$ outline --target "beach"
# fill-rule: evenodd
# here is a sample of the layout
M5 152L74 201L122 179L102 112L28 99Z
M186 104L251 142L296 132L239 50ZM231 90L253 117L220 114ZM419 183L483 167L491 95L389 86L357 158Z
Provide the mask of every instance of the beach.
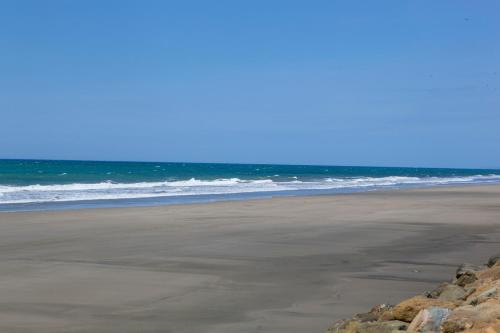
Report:
M500 248L500 185L468 185L301 197L293 197L164 206L0 213L0 332L242 332L324 332L333 321L367 310L376 303L395 303L409 296L434 288L437 283L447 280L458 265L464 262L483 262Z

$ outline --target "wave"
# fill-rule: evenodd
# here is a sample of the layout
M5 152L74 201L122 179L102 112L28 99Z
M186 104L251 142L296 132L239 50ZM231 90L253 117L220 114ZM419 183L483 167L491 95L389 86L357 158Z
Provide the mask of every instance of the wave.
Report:
M134 199L162 197L248 193L316 190L353 190L390 187L419 186L426 186L500 182L500 175L493 174L489 175L483 175L447 177L410 177L398 176L376 177L328 178L316 180L300 180L296 177L292 177L293 180L283 181L278 181L270 179L258 179L244 180L237 178L206 180L195 179L154 182L116 183L109 181L94 183L83 183L40 185L39 184L22 186L0 185L0 204L82 201L93 200Z

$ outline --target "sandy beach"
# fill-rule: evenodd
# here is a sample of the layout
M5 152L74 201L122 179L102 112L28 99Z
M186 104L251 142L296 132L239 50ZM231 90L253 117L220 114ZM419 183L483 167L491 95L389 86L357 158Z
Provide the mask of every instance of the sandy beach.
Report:
M447 280L458 264L465 262L481 263L500 249L500 185L385 191L329 196L295 197L185 205L43 212L0 213L0 332L287 332L323 332L334 320L367 310L375 303L392 303L434 287L439 282Z

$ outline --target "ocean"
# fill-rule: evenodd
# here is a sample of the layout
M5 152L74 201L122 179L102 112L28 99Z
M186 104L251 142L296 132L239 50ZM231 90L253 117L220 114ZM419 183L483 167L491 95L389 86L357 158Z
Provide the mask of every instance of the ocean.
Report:
M283 196L341 193L382 189L471 184L500 183L500 170L486 169L457 169L382 167L290 165L192 163L78 161L44 160L0 160L0 211L17 211L62 209L96 207L112 207L201 202Z

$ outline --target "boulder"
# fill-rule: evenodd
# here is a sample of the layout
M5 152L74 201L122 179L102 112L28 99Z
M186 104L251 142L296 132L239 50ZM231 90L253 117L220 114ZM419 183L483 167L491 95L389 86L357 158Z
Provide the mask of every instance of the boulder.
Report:
M433 290L429 292L425 292L424 295L429 298L438 298L443 291L449 284L450 283L443 283L441 284Z
M500 301L500 280L493 280L488 279L484 280L479 280L476 284L475 291L471 295L467 297L464 304L475 305L481 303L489 298L495 299Z
M447 308L433 307L429 307L431 308L421 310L411 323L408 328L408 332L424 332L428 333L441 331L440 326L443 321L447 318L451 311Z
M500 280L500 262L499 262L492 267L486 270L482 271L477 274L478 278L482 280L490 280L488 281Z
M481 326L481 327L468 330L467 333L500 333L500 320L497 320L495 323L486 325L487 326Z
M466 274L474 274L482 269L482 267L466 263L462 264L457 268L455 276L457 279Z
M492 267L498 262L500 262L500 253L499 253L495 255L490 257L487 264L489 266L487 267Z
M347 320L343 319L336 322L327 330L327 333L341 333L353 332L354 327L351 330L351 326L354 326L357 322L354 320Z
M497 286L482 292L470 299L468 303L471 305L477 305L482 303L492 298L498 297L498 290Z
M410 323L422 309L433 307L437 307L450 309L454 309L457 305L453 302L437 299L428 298L423 296L416 296L402 302L397 305L391 310L386 312L381 316L380 320L385 320L389 319L398 320Z
M500 318L500 303L495 300L490 300L476 306L466 305L454 309L443 322L441 326L443 333L453 333L465 330L474 329L481 329L488 326L496 324Z
M473 283L478 280L476 274L467 273L462 275L457 279L455 280L455 284L459 286L464 287Z
M438 298L438 299L446 301L450 301L453 302L463 300L467 297L468 293L465 289L457 285L451 284L447 284L442 290Z
M478 279L477 274L483 267L477 266L470 264L461 264L457 269L455 275L455 279L454 284L456 284L462 287L464 287L469 284L471 284L477 280Z
M392 309L392 306L385 304L381 304L372 308L369 312L365 313L358 314L354 316L354 319L363 322L377 321L383 313Z

